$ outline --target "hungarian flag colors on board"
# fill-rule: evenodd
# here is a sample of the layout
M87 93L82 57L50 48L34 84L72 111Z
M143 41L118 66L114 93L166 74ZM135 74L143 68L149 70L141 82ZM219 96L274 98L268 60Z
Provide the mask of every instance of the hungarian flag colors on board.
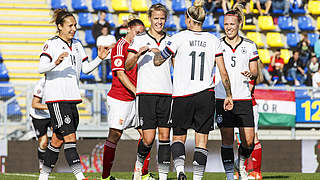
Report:
M259 125L278 126L286 126L293 127L295 126L296 112L295 92L293 91L279 90L270 90L256 89L254 94L257 102L259 106Z

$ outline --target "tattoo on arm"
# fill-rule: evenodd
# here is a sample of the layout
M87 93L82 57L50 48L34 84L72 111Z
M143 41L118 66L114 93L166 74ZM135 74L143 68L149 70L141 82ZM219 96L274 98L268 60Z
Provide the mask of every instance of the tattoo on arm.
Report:
M154 64L155 66L159 66L167 60L163 58L160 51L158 52L154 52Z
M225 77L225 81L224 79L223 83L226 93L227 96L232 96L231 90L231 86L230 81L228 76L226 79Z

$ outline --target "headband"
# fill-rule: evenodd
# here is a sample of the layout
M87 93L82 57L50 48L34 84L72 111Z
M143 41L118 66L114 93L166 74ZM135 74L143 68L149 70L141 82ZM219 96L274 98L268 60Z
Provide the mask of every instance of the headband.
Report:
M190 15L187 9L186 13L187 12L188 17L192 19L194 21L201 24L202 22L203 24L203 22L193 19Z

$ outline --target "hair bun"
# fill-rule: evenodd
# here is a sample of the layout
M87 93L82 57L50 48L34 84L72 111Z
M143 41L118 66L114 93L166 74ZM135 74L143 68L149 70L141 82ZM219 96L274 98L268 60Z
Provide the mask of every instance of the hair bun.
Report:
M202 0L195 0L193 4L193 6L197 8L202 7L203 7L204 3L204 1Z

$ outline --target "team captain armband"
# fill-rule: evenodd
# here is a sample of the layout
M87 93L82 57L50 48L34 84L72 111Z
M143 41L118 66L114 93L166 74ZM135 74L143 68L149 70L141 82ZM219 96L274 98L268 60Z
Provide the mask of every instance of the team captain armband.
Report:
M162 52L161 50L161 56L165 59L167 59L174 54L167 46Z

